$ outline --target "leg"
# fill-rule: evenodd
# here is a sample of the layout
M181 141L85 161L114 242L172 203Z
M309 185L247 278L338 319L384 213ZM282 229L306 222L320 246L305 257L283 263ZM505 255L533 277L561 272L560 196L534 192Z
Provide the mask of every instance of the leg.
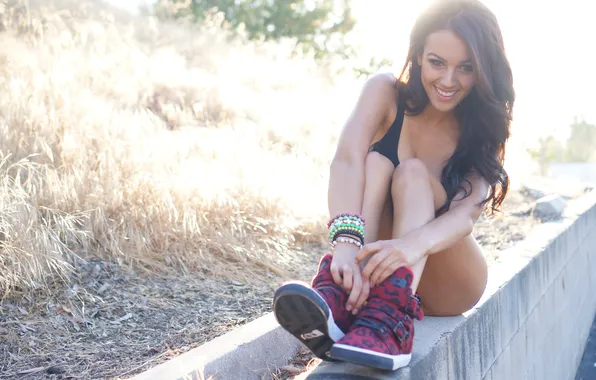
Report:
M430 315L458 315L468 310L479 300L486 286L487 276L486 262L479 246L471 234L449 249L430 256L426 256L410 268L414 271L413 291L417 290L422 300L423 312ZM439 181L430 175L422 162L418 160L407 160L395 170L391 190L393 205L393 215L392 238L398 238L427 223L434 218L435 212L446 200L446 193Z
M365 186L362 209L362 215L366 222L366 228L365 243L373 242L378 240L381 215L387 204L392 175L395 169L391 161L377 152L371 152L366 156L365 167Z
M418 263L418 273L414 276L411 270L403 266L378 285L371 288L369 298L363 309L358 314L348 334L334 345L331 350L331 356L337 359L380 369L394 370L410 363L414 336L413 320L423 318L419 304L413 296L413 280L419 278L423 268L423 263ZM418 225L426 224L434 215L433 192L429 187L428 176L423 164L417 160L408 160L395 170L391 167L382 167L378 165L367 166L367 174L363 212L367 217L367 235L369 234L368 221L372 221L373 235L369 237L369 241L378 240L381 214L390 190L393 198L395 212L405 209ZM407 233L410 226L404 222L395 224L393 229L400 229L402 233ZM401 204L406 201L416 203L412 206ZM375 156L369 156L370 162L374 164ZM417 202L416 197L422 199Z
M485 285L467 288L466 286L483 275L472 276L468 273L479 269L478 261L468 260L473 253L462 243L435 255L443 257L443 262L434 265L431 257L425 257L410 268L403 266L395 271L390 277L371 289L367 304L357 316L349 332L332 346L330 353L333 358L353 363L383 369L393 370L410 364L414 338L414 326L413 319L423 319L423 314L420 306L413 294L419 286L423 304L427 293L433 295L428 298L431 303L431 311L439 310L439 300L450 314L464 303L461 299L469 300L474 292ZM398 238L431 221L435 216L435 212L444 202L447 197L441 184L429 174L425 166L420 160L410 159L401 163L394 173L391 185L391 194L393 210L393 219L391 237ZM424 272L427 279L426 264L443 273L440 277L432 278L435 272L430 272L431 279L426 281L421 279ZM386 239L382 218L377 231L380 239ZM457 255L451 253L457 249L462 251ZM450 265L444 265L447 260L451 260ZM437 287L447 288L439 292ZM382 204L378 198L375 205ZM460 270L463 266L468 270Z
M398 238L430 222L435 216L435 212L445 201L447 197L445 191L438 181L432 181L424 163L417 159L409 159L399 165L394 172L391 187L391 193L393 204L393 215L392 238ZM414 274L412 290L416 292L427 258L427 255L411 267Z
M422 300L422 308L425 314L436 316L450 316L459 315L471 309L479 300L483 294L486 287L488 276L488 270L485 258L479 245L472 235L469 235L447 250L428 257L418 288L418 292Z
M273 311L278 323L311 350L315 355L324 360L329 360L328 351L333 343L341 339L351 326L355 317L345 307L348 297L340 286L336 285L329 270L332 256L328 254L321 259L318 269L311 286L301 283L287 283L278 288L274 296ZM367 220L366 235L366 242L377 240L380 215L385 206L388 199L389 188L394 167L391 161L376 152L372 152L367 155L365 166L366 181L363 205L363 217Z

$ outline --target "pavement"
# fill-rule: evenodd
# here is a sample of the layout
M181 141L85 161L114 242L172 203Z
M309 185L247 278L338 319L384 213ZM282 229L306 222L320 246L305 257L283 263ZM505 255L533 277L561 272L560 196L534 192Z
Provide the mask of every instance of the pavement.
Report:
M576 374L575 380L596 380L596 315L591 327L590 332L578 370Z

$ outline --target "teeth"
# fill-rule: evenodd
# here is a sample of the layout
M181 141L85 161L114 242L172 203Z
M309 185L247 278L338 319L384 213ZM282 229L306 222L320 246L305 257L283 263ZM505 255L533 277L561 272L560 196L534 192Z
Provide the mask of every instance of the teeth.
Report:
M443 91L438 88L436 88L437 92L442 96L447 97L449 97L455 94L456 91L448 92Z

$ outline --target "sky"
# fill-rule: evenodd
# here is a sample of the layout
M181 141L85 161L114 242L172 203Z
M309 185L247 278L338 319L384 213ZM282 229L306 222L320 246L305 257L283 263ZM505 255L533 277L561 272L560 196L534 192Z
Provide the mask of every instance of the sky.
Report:
M561 139L566 139L569 126L576 116L596 125L596 70L591 66L596 62L595 43L588 38L589 33L595 36L591 2L583 0L482 0L496 15L503 34L508 57L512 67L517 98L514 110L513 135L529 142L536 137L552 134ZM392 59L396 70L401 69L406 52L410 29L418 13L428 4L430 0L354 0L353 13L358 22L357 31L366 43L365 50ZM141 4L152 3L152 0L104 0L110 3L134 11Z

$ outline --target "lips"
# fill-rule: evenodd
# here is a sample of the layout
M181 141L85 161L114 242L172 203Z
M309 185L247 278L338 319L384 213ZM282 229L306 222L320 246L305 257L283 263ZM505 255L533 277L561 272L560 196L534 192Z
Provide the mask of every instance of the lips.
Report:
M452 98L457 92L457 90L451 91L446 91L442 90L435 86L435 89L437 93L441 99L448 100Z

